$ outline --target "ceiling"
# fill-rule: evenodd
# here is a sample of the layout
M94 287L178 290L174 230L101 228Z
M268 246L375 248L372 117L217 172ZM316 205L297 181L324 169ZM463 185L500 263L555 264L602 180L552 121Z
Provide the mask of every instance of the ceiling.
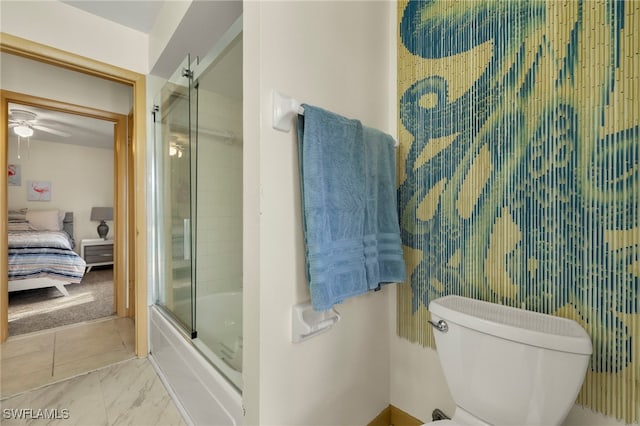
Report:
M21 110L36 114L37 118L33 124L69 134L69 136L63 136L34 128L34 133L30 140L34 141L41 140L49 142L63 143L109 149L113 149L114 139L114 126L112 122L67 113L29 106L9 103L9 110ZM80 0L60 0L61 2L127 27L148 34L152 27L165 0L128 0L124 1ZM10 129L9 134L9 142L17 142L18 136Z
M10 104L9 109L19 109L28 111L37 115L37 124L70 134L66 137L34 129L34 134L31 139L96 147L108 149L113 149L113 123L105 121L62 112L22 105ZM58 0L63 3L144 33L149 34L164 3L171 0L127 0L123 1L113 0ZM235 98L242 98L242 74L229 70L229 65L233 70L242 69L242 50L240 41L239 48L231 48L221 56L228 56L228 59L219 63L202 76L202 88L213 91ZM215 31L223 33L242 11L242 1L234 1L194 2L193 12L181 25L190 28L214 28L208 32ZM206 37L190 37L190 46L197 56L204 56L212 41L221 35L207 33ZM9 133L9 142L18 140L12 129ZM176 67L170 61L166 68L172 71ZM212 17L218 19L216 25L212 25ZM201 48L197 42L204 43ZM180 43L179 39L171 42Z
M122 25L144 33L149 34L163 5L166 0L147 0L143 1L137 0L116 1L92 0L60 0L61 2Z
M30 140L34 141L41 140L41 141L54 142L108 149L114 149L114 123L88 117L13 103L9 103L9 121L10 125L16 117L21 120L25 117L24 111L35 114L35 120L26 120L28 124L34 126L34 133ZM17 142L18 137L11 128L9 134L9 143ZM42 127L54 130L54 134L37 128ZM60 135L55 133L67 133L69 136Z

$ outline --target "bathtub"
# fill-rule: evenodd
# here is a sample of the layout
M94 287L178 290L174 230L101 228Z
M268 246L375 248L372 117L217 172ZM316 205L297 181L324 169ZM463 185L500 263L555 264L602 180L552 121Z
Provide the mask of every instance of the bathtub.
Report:
M241 387L242 375L240 371L242 355L240 308L233 310L233 303L241 303L242 293L222 293L198 299L196 307L200 312L196 314L197 324L209 324L213 327L205 327L197 339L192 340L179 331L172 319L158 306L152 305L149 309L150 360L165 385L181 410L189 424L243 425L243 413Z
M196 346L238 389L242 390L242 354L243 350L242 333L242 292L223 292L197 298L196 309L197 338L192 341Z

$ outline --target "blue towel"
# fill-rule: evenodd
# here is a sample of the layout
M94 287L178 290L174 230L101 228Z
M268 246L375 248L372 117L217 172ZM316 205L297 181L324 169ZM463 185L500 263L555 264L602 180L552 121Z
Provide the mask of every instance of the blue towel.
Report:
M400 240L395 187L395 152L392 138L378 131L363 127L361 123L313 106L304 105L305 114L298 119L299 159L301 181L307 274L312 304L315 310L326 310L350 297L362 294L386 282L400 282L406 280Z
M405 281L406 273L401 241L397 207L396 174L396 162L394 141L391 136L375 129L364 127L363 133L365 154L366 184L366 206L364 244L368 289L378 289L381 284Z

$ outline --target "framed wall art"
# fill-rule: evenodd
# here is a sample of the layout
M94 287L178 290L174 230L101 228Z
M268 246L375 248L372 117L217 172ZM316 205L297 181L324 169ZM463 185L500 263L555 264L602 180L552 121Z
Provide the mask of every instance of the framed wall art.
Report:
M17 164L8 164L8 185L11 186L21 186L21 166Z
M29 181L27 189L27 201L51 201L51 181Z

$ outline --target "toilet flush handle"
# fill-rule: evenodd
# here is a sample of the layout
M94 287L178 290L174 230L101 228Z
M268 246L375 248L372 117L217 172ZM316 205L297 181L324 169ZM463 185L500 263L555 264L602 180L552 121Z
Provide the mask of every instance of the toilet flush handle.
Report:
M447 332L448 330L448 325L445 320L440 320L436 323L432 321L428 321L431 326L441 332Z

